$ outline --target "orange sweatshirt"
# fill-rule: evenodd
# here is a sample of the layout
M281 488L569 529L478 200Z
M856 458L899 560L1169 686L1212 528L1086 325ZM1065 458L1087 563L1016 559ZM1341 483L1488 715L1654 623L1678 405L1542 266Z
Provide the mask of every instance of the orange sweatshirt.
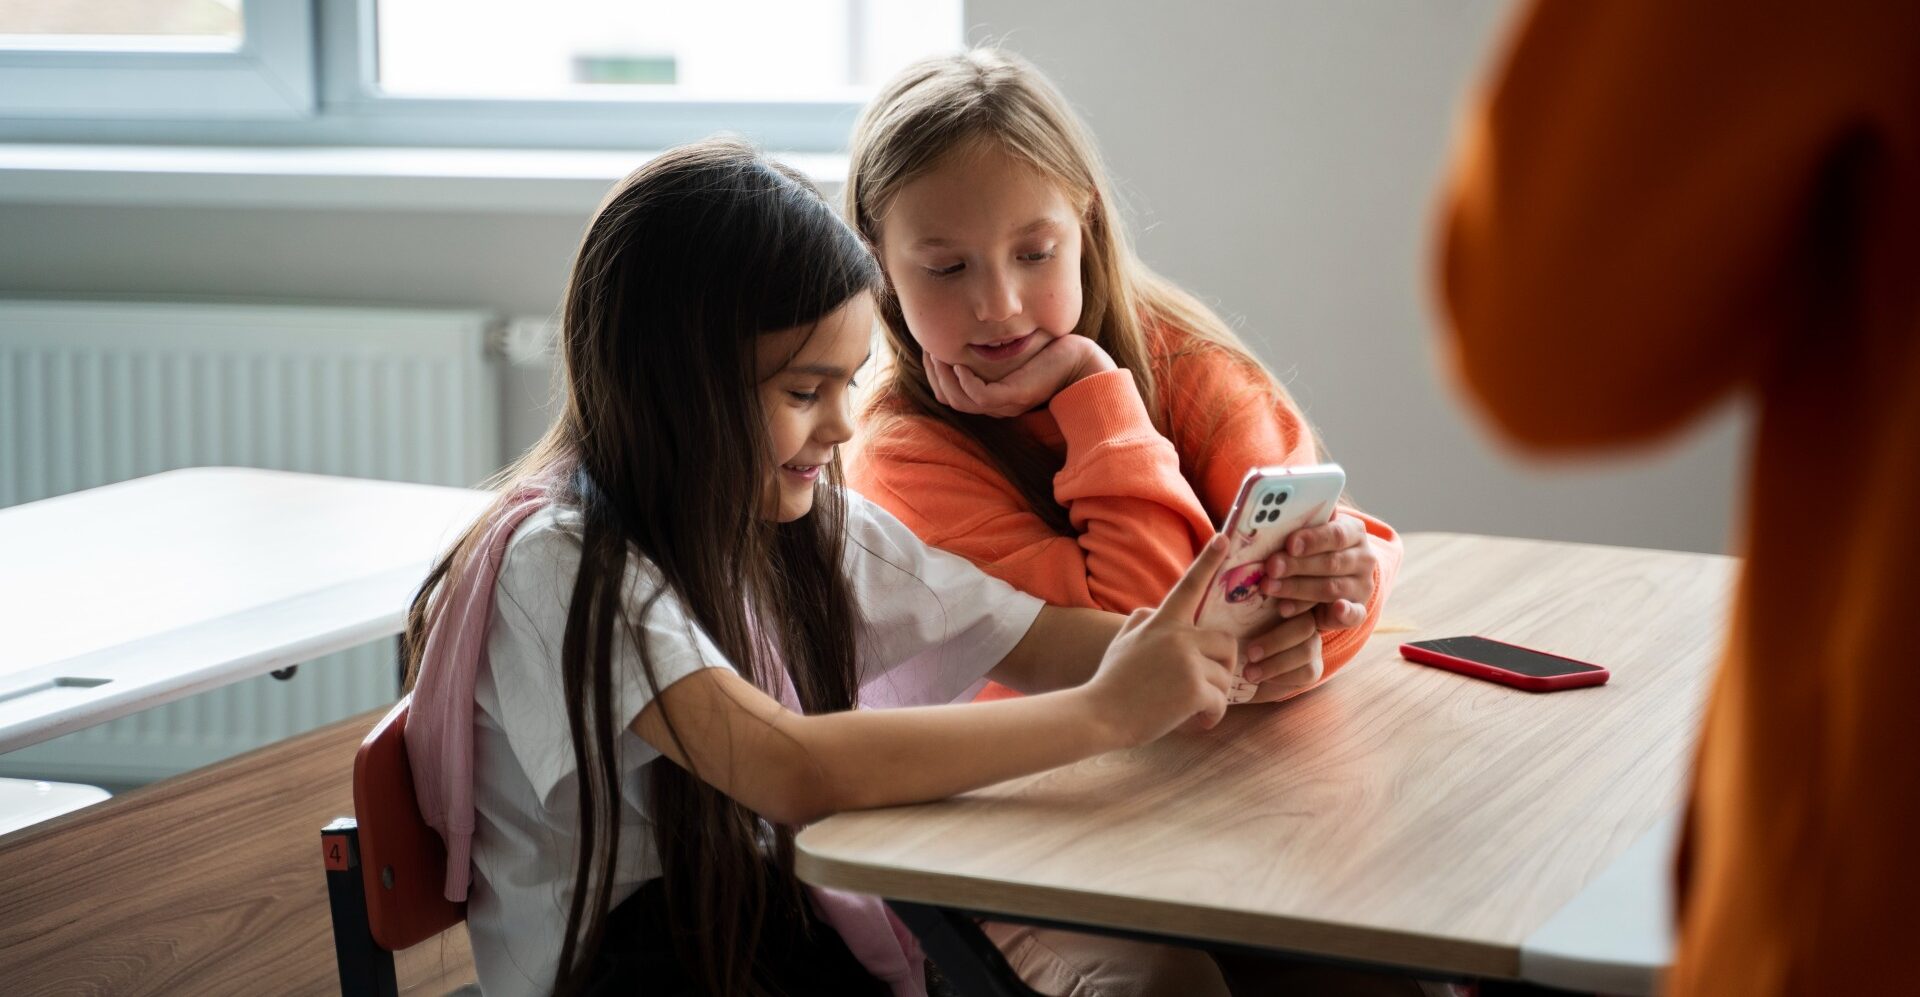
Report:
M1122 613L1157 604L1224 520L1246 471L1253 466L1311 464L1317 460L1306 421L1289 403L1272 401L1261 374L1221 349L1193 344L1185 333L1156 335L1152 347L1174 437L1170 440L1155 429L1130 371L1118 370L1089 376L1059 392L1045 408L1020 417L1025 431L1060 455L1064 464L1053 481L1054 499L1067 510L1076 535L1062 536L1041 519L968 437L928 417L890 413L870 421L869 434L847 458L848 478L853 487L892 512L929 544L967 557L986 571L1054 605L1099 608ZM1323 633L1323 657L1328 678L1355 655L1371 633L1402 556L1399 537L1385 522L1349 509L1365 521L1379 563L1365 621L1356 627Z
M1920 6L1912 3L1694 3L1538 3L1527 17L1461 149L1446 228L1443 281L1459 375L1507 434L1541 450L1592 447L1666 436L1730 395L1751 401L1758 414L1745 499L1744 567L1729 640L1702 731L1680 866L1679 946L1667 988L1672 995L1911 993L1920 982L1910 949L1920 868L1920 751L1911 735L1920 703L1920 669L1914 666L1915 571L1920 562Z

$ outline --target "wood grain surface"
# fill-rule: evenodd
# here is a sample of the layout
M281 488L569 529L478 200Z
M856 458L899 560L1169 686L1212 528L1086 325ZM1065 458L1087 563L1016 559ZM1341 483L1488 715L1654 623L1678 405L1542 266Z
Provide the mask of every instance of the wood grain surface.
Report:
M340 994L318 832L334 816L352 815L351 770L354 752L383 711L374 711L195 772L164 781L0 838L0 989L14 997L49 995L332 995ZM403 993L442 994L474 980L466 932L456 929L395 957Z
M1520 943L1680 800L1707 683L1720 646L1738 562L1726 557L1447 534L1409 535L1406 563L1374 638L1333 682L1285 704L1236 707L1218 729L1111 754L934 804L837 815L799 837L798 871L808 882L924 902L1491 977L1516 977ZM1403 641L1478 634L1606 665L1614 674L1606 687L1531 694L1402 660L1396 650Z

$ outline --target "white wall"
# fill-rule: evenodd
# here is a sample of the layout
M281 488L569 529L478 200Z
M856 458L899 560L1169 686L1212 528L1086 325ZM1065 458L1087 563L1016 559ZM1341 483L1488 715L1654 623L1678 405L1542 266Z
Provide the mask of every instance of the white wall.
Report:
M1133 209L1138 247L1148 262L1230 315L1259 354L1281 372L1347 470L1357 499L1403 528L1470 531L1709 551L1725 549L1743 435L1739 414L1730 412L1675 447L1598 464L1522 464L1497 448L1439 376L1434 360L1437 320L1429 279L1435 195L1454 121L1497 44L1510 8L1497 0L1301 0L1177 3L1162 0L969 0L969 39L994 41L1027 56L1049 74L1087 118Z
M1259 353L1283 372L1349 473L1359 500L1405 529L1447 529L1699 550L1724 549L1741 427L1730 417L1652 460L1550 469L1513 463L1488 442L1437 379L1431 356L1435 325L1427 287L1429 219L1450 125L1466 86L1488 55L1505 6L1485 0L1390 0L1247 3L1146 0L971 0L968 23L1031 57L1052 74L1089 119L1135 209L1139 244L1148 261L1235 316ZM547 315L556 305L584 216L40 206L0 204L0 294L181 295L488 308L515 315ZM524 445L541 427L546 375L517 370L506 377L508 440Z

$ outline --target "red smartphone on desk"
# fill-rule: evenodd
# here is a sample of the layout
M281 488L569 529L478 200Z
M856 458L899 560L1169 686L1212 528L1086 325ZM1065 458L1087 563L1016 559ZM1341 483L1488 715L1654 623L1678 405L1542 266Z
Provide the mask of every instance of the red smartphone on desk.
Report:
M1405 659L1530 691L1541 692L1605 684L1611 676L1607 669L1593 664L1477 636L1464 636L1406 643L1401 645L1400 652Z

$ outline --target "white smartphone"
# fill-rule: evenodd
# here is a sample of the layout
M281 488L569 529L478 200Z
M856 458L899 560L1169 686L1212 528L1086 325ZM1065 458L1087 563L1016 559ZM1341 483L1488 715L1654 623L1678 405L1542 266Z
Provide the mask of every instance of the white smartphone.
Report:
M1280 622L1276 601L1263 592L1266 558L1281 551L1286 539L1300 528L1331 522L1345 486L1345 472L1339 464L1328 463L1296 467L1257 467L1248 472L1227 517L1228 551L1224 564L1212 580L1194 622L1200 627L1228 632L1244 641L1268 630ZM1318 633L1311 637L1312 660L1301 677L1301 689L1317 682L1324 672ZM1245 663L1241 658L1234 666L1235 685L1229 702L1246 703L1258 687L1239 678Z

